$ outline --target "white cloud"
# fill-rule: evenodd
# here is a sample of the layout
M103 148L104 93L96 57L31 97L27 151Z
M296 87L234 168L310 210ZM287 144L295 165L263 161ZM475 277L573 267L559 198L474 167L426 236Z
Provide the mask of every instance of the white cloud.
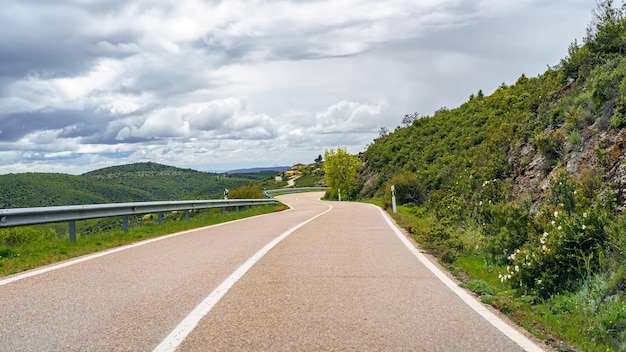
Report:
M504 81L511 83L522 73L532 77L565 56L570 42L582 36L595 3L591 0L544 1L536 0L425 0L254 1L250 0L207 1L195 0L67 0L54 2L7 0L0 15L3 26L0 42L0 173L30 170L88 171L102 166L148 160L201 169L272 165L311 160L326 149L345 145L351 153L360 151L377 136L380 127L396 128L405 113L431 114L441 106L456 107L481 88L487 94Z
M375 122L372 118L381 113L382 104L367 104L344 101L331 105L325 112L316 114L316 127L314 131L320 133L342 133L347 134L351 133L376 130L377 126Z

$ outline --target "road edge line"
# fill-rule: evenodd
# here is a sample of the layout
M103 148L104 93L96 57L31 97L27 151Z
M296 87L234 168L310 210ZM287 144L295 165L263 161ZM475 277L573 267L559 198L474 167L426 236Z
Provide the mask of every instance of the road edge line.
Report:
M170 352L175 351L178 347L200 322L212 309L239 279L276 245L303 226L323 215L329 212L333 209L332 205L326 204L329 208L325 211L291 228L270 242L257 252L238 268L215 289L188 315L183 319L152 352Z
M115 253L167 239L184 235L198 231L214 228L259 217L271 215L277 213L267 213L230 221L215 224L193 229L186 230L141 241L113 248L71 259L58 263L30 270L20 274L16 274L0 279L0 287L11 283L67 267ZM293 210L291 208L285 211Z
M472 309L502 333L526 351L531 352L540 352L544 351L543 349L492 312L473 296L460 287L435 265L422 253L412 244L387 213L379 207L375 205L371 205L379 210L389 226L403 243L417 258L424 265L441 281Z

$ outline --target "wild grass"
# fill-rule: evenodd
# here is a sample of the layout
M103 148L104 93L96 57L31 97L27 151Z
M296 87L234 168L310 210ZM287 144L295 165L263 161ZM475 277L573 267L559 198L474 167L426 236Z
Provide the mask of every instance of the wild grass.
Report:
M75 243L70 242L67 223L0 229L0 276L4 276L92 253L168 234L263 214L284 210L286 206L280 204L253 207L249 209L243 209L238 212L231 211L223 214L221 209L207 210L193 214L188 220L180 213L168 214L162 224L158 223L156 215L131 218L129 232L122 231L120 218L109 218L98 220L81 221L77 223L77 238Z

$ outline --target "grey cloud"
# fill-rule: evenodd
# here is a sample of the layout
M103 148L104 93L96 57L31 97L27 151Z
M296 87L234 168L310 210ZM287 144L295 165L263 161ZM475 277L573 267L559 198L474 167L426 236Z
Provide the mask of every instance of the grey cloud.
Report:
M94 14L102 15L101 11L114 11L123 1L90 2L86 4L82 1L9 1L3 4L3 10L0 14L1 29L0 42L0 89L15 79L19 79L33 74L43 78L72 77L88 72L97 60L102 57L123 57L134 54L138 50L135 42L138 34L127 30L115 30L110 33L94 33Z
M66 111L58 110L56 111L24 112L0 115L0 140L1 142L16 141L28 134L32 132L50 130L63 129L71 125L78 124L80 125L85 117L85 113L77 111Z
M81 158L82 154L80 153L52 153L32 152L24 153L22 156L23 159L31 161L41 161L62 160L68 160L77 159Z
M80 143L112 145L123 143L128 144L134 144L146 142L149 138L132 137L121 140L116 137L123 126L117 123L110 116L88 111L63 110L24 112L0 115L0 142L15 142L32 133L42 132L54 130L58 131L57 137L63 139L74 139Z

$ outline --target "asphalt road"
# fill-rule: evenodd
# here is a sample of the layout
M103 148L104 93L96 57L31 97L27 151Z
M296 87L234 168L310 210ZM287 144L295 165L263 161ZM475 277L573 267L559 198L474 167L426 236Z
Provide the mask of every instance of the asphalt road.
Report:
M500 321L489 322L482 316L492 317L479 304L466 302L468 295L454 286L455 292L430 270L435 266L424 262L418 251L399 236L379 209L366 204L319 201L320 193L282 195L281 200L292 206L291 210L178 234L111 252L16 276L0 279L0 351L163 351L176 349L180 351L311 351L323 350L384 351L507 351L538 350L537 346Z

